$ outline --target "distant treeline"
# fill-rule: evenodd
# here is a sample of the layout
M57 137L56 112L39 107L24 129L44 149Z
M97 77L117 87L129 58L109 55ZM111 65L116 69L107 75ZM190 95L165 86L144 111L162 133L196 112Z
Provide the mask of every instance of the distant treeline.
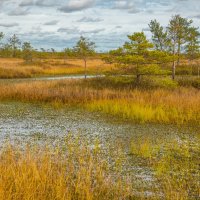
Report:
M167 26L163 27L157 20L152 20L149 24L149 30L152 34L152 40L148 40L144 32L137 32L127 36L129 41L119 48L103 54L101 54L95 51L95 43L88 40L88 39L81 36L74 48L66 48L59 52L56 52L54 48L46 50L42 48L40 49L34 49L29 41L22 43L18 37L15 34L9 38L8 43L1 45L0 54L1 57L15 57L24 58L25 61L30 62L35 58L39 59L52 58L58 58L67 59L73 57L78 57L84 60L86 69L87 59L93 57L101 57L108 63L120 66L127 70L132 70L139 80L142 75L151 74L156 74L165 73L162 68L163 65L168 65L171 63L172 68L171 69L172 78L175 79L176 69L176 65L180 66L181 59L195 62L199 65L198 61L200 57L200 43L199 39L200 35L199 28L193 26L193 21L189 19L181 17L180 15L174 15L170 20ZM3 38L4 34L0 32L0 43ZM199 66L197 70L199 72Z

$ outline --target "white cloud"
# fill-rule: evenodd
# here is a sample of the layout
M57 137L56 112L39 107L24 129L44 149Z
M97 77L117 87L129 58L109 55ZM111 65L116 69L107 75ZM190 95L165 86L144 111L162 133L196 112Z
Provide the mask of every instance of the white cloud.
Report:
M3 27L10 28L11 27L15 27L19 25L18 23L0 23L0 26Z
M80 19L76 21L79 22L90 22L95 23L96 22L100 22L104 21L104 20L100 18L87 17L83 17Z
M199 20L200 0L127 0L48 0L0 0L0 32L3 31L7 38L12 34L17 33L22 41L31 41L37 48L42 47L52 47L60 49L69 46L73 45L80 35L84 35L97 43L98 49L105 50L117 47L126 40L126 35L137 31L146 30L151 19L156 19L160 21L162 25L167 26L170 17L175 14L179 14L185 17L193 18L194 22L194 26L199 26ZM146 33L149 34L147 30Z
M89 8L93 6L95 2L95 0L69 0L69 1L66 6L64 6L58 9L61 11L67 13L78 11L84 10Z
M54 25L58 24L59 21L57 20L51 20L53 21L49 21L45 23L43 24L45 25Z

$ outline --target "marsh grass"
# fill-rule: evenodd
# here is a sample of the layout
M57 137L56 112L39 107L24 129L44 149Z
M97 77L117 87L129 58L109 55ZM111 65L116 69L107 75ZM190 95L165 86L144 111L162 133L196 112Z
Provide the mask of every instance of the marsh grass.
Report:
M65 63L64 60L58 59L48 59L40 61L38 60L31 63L24 63L24 61L20 59L11 59L13 58L6 59L2 59L1 57L0 62L0 78L10 79L13 78L26 78L44 76L50 76L69 75L84 74L84 70L83 61L78 59L68 59ZM104 62L99 59L92 59L88 61L88 66L87 68L88 74L93 75L100 74L104 74L112 70L113 66L105 64Z
M139 123L162 123L185 124L198 124L200 120L200 91L193 88L179 88L171 90L165 89L157 89L145 90L125 88L119 89L112 89L108 88L100 89L95 88L89 84L92 80L88 82L80 80L64 80L60 81L28 81L4 84L4 82L0 83L0 101L6 100L23 101L27 102L50 103L58 108L64 105L77 106L87 109L91 111L100 112L114 116L124 120L128 120Z
M149 101L142 103L133 101L135 100L126 100L122 99L124 100L101 100L92 102L87 105L87 108L92 111L97 111L113 115L113 116L117 116L125 120L128 120L133 121L139 123L160 123L167 124L174 123L172 124L198 123L200 119L199 113L199 109L197 107L198 111L192 108L185 110L180 106L175 107L177 106L172 107L168 106L167 103L155 105L148 102Z
M114 168L115 162L113 158L112 166L108 161L98 144L92 146L82 139L70 135L65 137L62 143L45 145L34 145L28 144L24 146L14 144L12 145L7 145L1 150L0 157L0 199L5 200L13 199L16 200L39 199L43 200L48 199L54 200L68 199L87 200L106 199L110 200L115 199L129 199L133 198L132 184L127 177L121 175L120 167ZM116 166L120 165L116 162Z
M199 160L200 152L199 141L193 141L189 137L185 138L182 138L178 140L174 139L170 141L160 141L156 143L152 143L150 139L147 139L143 141L132 141L130 148L131 155L135 155L147 161L146 164L153 169L158 181L160 186L160 190L164 196L162 197L165 199L199 199L200 195L200 185Z

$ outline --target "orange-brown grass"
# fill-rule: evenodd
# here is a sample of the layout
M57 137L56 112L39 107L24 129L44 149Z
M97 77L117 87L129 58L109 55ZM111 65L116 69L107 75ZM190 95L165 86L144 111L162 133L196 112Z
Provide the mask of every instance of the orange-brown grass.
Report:
M128 119L132 121L139 122L172 123L178 124L191 123L199 123L200 119L200 90L189 88L178 88L173 90L159 89L152 90L124 89L95 89L85 82L76 80L63 80L61 81L49 81L31 82L11 83L6 85L3 83L0 84L0 100L16 100L34 102L50 102L58 104L65 104L78 105L86 108L92 111L97 111L116 116L123 119Z
M7 146L1 149L0 158L0 199L5 200L25 200L29 199L52 200L69 200L73 199L82 200L99 200L124 199L131 198L132 194L132 190L130 181L122 176L120 171L111 165L102 155L101 149L97 146L93 148L83 141L73 137L66 137L64 144L57 143L56 147L49 146L43 147L41 145L28 145L24 148L18 145Z
M34 76L34 75L43 73L43 69L35 65L32 65L28 66L24 65L24 64L23 60L19 59L10 59L12 58L6 59L2 59L1 57L0 62L0 78L28 78Z
M0 78L26 78L36 76L44 76L65 75L84 74L84 64L82 60L78 59L69 59L65 61L60 59L48 59L40 61L36 61L32 63L24 63L24 61L20 59L14 59L11 58L7 59L0 59ZM101 59L89 59L88 62L87 73L92 75L97 74L102 74L106 73L110 71L114 68L112 65L105 64Z
M56 60L47 60L46 63L49 63L52 67L51 69L47 69L45 70L45 74L53 75L54 74L84 74L84 64L83 60L77 59L67 59L66 61L58 59ZM90 74L100 74L105 73L110 71L115 67L112 65L106 64L100 59L88 59L87 64L87 72Z

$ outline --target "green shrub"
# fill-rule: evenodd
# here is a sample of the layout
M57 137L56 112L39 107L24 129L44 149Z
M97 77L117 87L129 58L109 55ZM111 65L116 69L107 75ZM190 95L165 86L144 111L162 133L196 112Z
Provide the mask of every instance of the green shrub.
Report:
M179 75L192 75L193 71L193 67L189 65L180 65L178 66L177 66L176 70L176 74Z
M158 76L156 77L150 76L146 77L148 76L144 77L143 77L142 81L141 79L140 87L147 89L154 89L159 88L172 89L176 88L178 85L176 81L171 80L171 78L167 77Z
M179 86L188 87L193 87L199 89L200 89L200 78L194 77L181 77L183 78L179 78L178 81Z

